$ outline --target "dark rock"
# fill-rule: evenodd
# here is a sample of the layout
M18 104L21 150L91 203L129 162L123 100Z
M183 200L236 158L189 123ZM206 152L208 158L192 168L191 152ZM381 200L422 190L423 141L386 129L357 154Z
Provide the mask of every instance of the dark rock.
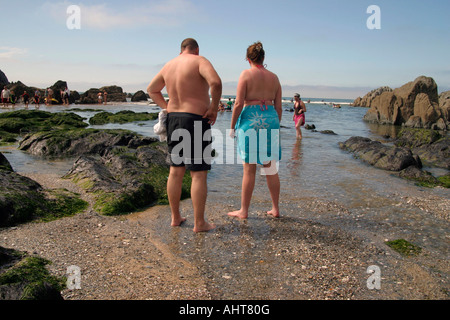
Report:
M0 227L9 226L32 220L34 218L39 207L45 203L45 197L43 193L43 188L36 182L26 177L24 177L14 172L0 169L0 181L2 182L0 185Z
M63 287L64 279L51 275L46 268L46 264L51 263L43 258L28 256L26 253L0 247L0 300L63 300L61 293Z
M0 152L0 170L10 171L13 172L13 170L9 162L4 155Z
M107 86L99 89L97 88L92 88L87 91L80 96L79 103L82 104L98 104L98 95L101 91L102 94L107 93L107 102L127 102L126 95L123 91L121 87L115 86Z
M148 98L145 92L141 90L132 95L131 102L148 101Z
M5 74L1 69L0 72L0 87L2 91L4 86L9 84L9 81Z
M440 185L440 182L430 173L426 171L420 169L414 166L410 166L398 172L398 176L402 178L414 181L421 184L427 184L425 185L435 186Z
M331 130L322 130L324 131L319 131L320 133L325 134L333 135L337 135L336 133Z
M447 135L443 135L437 131L422 129L414 129L406 128L401 130L395 142L396 147L397 146L410 148L414 154L418 155L427 165L448 169L450 169L450 139Z
M343 143L339 143L340 148L350 151L358 158L368 163L369 164L378 168L390 171L400 171L410 166L415 166L419 167L420 165L409 149L405 148L386 146L377 141L372 141L371 139L360 137L352 137Z

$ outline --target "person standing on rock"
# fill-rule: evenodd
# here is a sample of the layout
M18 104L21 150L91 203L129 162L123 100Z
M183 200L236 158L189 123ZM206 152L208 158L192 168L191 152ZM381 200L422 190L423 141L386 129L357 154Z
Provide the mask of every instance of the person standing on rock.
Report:
M181 45L181 54L167 63L149 84L147 91L151 99L159 106L168 112L166 124L169 150L171 157L171 164L169 177L167 185L167 191L172 214L171 226L180 226L186 219L181 216L179 209L183 178L187 169L192 176L191 195L194 212L194 232L206 232L214 229L215 225L207 222L205 218L205 210L207 195L207 175L211 167L211 158L204 157L206 151L211 150L212 139L210 127L215 124L217 118L218 106L222 92L222 81L212 65L207 59L199 55L199 47L196 40L189 38L183 41ZM165 86L170 99L168 103L161 92ZM182 132L187 132L187 136L181 135L183 139L179 139ZM211 91L211 100L208 92Z

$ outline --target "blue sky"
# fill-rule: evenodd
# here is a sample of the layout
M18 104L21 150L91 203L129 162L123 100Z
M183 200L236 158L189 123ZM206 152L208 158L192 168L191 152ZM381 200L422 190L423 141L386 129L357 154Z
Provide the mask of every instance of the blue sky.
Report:
M320 0L312 1L290 0L230 0L224 1L202 0L186 0L74 1L60 0L50 1L22 0L8 1L0 0L1 26L0 49L0 68L11 81L21 81L30 86L47 87L59 80L67 81L71 90L83 91L92 88L115 84L130 92L144 89L164 63L178 55L181 41L188 37L196 38L200 45L200 53L212 62L224 82L224 94L235 94L236 83L242 70L248 67L245 57L246 47L256 41L262 41L265 49L267 67L278 75L283 86L285 96L289 97L295 92L301 92L303 97L340 98L354 98L378 87L386 85L396 88L422 75L434 77L440 92L450 90L449 38L450 32L450 1L444 0L417 1L413 0ZM381 30L369 30L365 24L371 15L366 12L369 5L378 5L381 11ZM80 7L80 30L67 29L67 9L71 4Z

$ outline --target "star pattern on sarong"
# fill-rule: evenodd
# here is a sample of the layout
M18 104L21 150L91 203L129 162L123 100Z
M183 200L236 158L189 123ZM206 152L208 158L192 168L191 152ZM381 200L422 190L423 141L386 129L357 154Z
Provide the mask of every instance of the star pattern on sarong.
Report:
M257 114L259 113L256 112L252 113L252 118L250 118L250 122L249 126L256 130L264 129L268 129L270 126L266 121L262 114Z

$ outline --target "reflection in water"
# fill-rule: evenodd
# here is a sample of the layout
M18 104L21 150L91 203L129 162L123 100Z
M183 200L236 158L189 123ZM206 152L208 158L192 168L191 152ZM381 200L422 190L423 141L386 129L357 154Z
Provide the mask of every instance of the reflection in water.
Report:
M302 140L298 139L293 146L292 151L291 158L288 164L287 163L287 168L288 168L292 177L298 177L299 175L299 170L301 167L303 160L302 144Z

